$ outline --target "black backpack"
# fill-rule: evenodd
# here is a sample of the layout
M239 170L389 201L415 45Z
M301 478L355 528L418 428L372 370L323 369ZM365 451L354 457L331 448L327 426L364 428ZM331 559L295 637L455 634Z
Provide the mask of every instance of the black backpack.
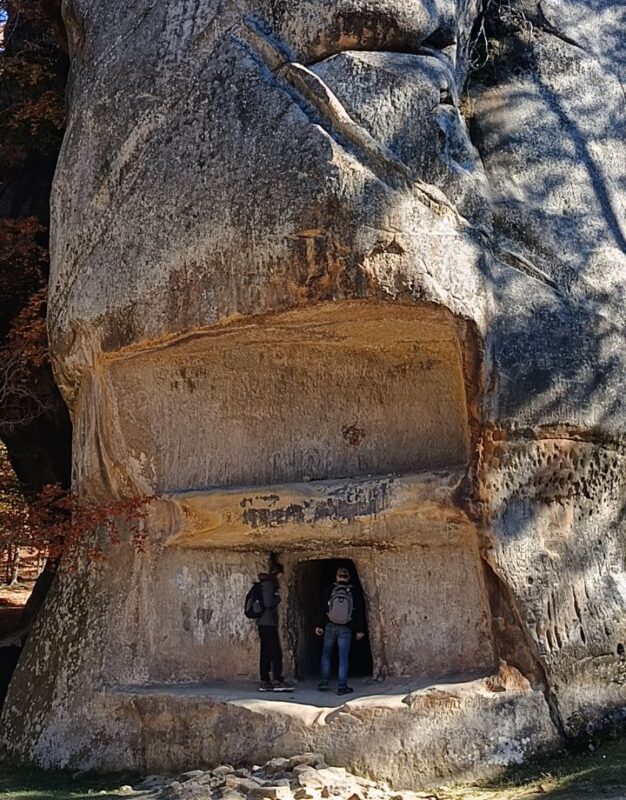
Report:
M255 582L249 590L245 598L244 613L247 618L252 619L256 619L260 618L265 610L263 599L263 594L261 582Z

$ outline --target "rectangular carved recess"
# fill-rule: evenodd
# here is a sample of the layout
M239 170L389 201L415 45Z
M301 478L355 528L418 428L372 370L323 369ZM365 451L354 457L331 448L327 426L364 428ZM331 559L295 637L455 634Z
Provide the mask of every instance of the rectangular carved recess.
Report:
M475 539L468 529L448 541L432 546L381 550L373 547L321 547L316 551L289 551L280 555L286 571L281 588L280 621L287 673L314 679L314 671L303 672L298 663L298 643L294 637L309 608L301 608L294 585L300 564L317 558L352 559L366 598L368 633L374 678L436 678L453 674L486 673L493 668L490 616ZM177 547L166 549L150 571L150 582L160 590L150 597L136 646L142 647L150 684L177 684L258 679L258 640L254 623L243 616L243 598L252 581L267 562L263 554L225 550L189 550ZM307 602L319 604L324 587L319 586L317 594L311 589Z
M143 633L150 681L172 683L256 677L258 667L253 626L242 614L243 596L257 573L266 567L268 551L277 551L291 576L299 563L312 559L350 558L355 563L366 596L374 676L413 677L490 669L493 658L488 607L475 529L453 500L468 461L468 417L461 351L452 316L440 309L352 303L334 304L272 316L260 322L232 326L151 352L119 360L110 365L125 442L152 482L166 492L180 511L181 525L157 557L151 577L161 588L157 606L143 618L156 621L154 629ZM289 622L294 619L294 591L284 591L280 610L288 662L295 663L297 646L290 642Z
M455 327L450 315L438 309L352 303L337 303L276 315L261 321L223 327L153 350L112 361L108 367L120 414L122 434L130 455L150 485L165 493L230 486L256 486L362 476L410 473L461 465L467 461L468 431L462 363Z

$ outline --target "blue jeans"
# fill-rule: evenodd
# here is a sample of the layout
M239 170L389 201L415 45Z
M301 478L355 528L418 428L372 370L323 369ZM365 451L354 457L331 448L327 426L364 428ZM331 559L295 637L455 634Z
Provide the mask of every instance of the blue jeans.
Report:
M339 688L347 686L349 663L349 657L352 640L352 631L349 625L338 625L330 622L326 624L324 634L321 664L321 680L326 681L330 680L331 662L331 656L336 642L338 649L338 684Z

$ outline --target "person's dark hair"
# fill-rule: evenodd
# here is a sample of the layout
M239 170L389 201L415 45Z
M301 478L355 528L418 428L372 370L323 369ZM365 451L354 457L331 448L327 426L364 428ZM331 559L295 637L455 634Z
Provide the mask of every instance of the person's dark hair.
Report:
M269 572L270 572L270 575L279 575L284 573L284 570L283 565L278 562L275 562L271 564Z

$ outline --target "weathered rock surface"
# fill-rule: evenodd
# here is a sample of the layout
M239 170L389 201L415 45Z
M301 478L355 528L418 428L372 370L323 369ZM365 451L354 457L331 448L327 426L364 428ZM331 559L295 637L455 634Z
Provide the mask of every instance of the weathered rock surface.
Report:
M382 0L133 3L76 0L65 7L73 58L68 130L56 178L49 325L57 377L74 417L75 485L84 496L106 501L133 493L160 493L147 524L144 553L123 542L102 567L86 562L61 577L23 657L4 709L0 736L8 753L46 765L174 771L288 757L313 748L332 762L404 787L519 759L623 715L626 674L626 590L624 513L626 443L624 302L626 277L626 4L607 0L511 0L488 3L482 29L477 2ZM287 664L300 680L314 675L311 612L323 559L351 559L367 599L371 673L350 703L322 701L301 682L293 699L252 697L257 635L242 613L243 596L271 551L287 566L280 620ZM470 31L485 31L489 57L473 75L460 113L469 62L479 64ZM252 774L223 779L230 800L258 792ZM275 798L290 788L277 782Z

